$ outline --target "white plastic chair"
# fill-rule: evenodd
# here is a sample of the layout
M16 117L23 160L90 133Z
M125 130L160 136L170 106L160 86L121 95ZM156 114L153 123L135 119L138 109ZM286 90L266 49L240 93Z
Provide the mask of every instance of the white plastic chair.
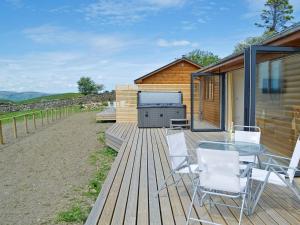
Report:
M294 180L295 173L299 170L298 166L300 158L300 141L299 137L296 143L292 158L288 158L280 156L269 154L264 155L269 157L267 163L262 163L265 167L265 169L261 169L253 168L252 171L251 180L258 181L260 182L253 196L253 204L251 208L251 212L253 213L257 205L263 191L265 187L268 183L285 187L289 188L297 197L300 202L300 190L295 181ZM289 161L289 166L282 165L282 163L279 163L278 160L285 160Z
M180 132L173 134L167 134L166 138L167 140L168 147L169 153L169 157L171 164L171 171L169 175L168 175L161 186L158 191L158 193L162 190L173 184L177 185L182 178L183 178L182 175L188 175L189 179L193 182L192 183L194 187L194 179L193 175L198 167L198 165L196 164L191 164L190 160L191 156L188 153L188 151L185 139L184 132L180 131ZM167 183L168 181L173 175L177 175L179 176L173 183L169 184Z
M260 143L261 131L261 129L257 126L247 126L235 125L234 128L234 141L241 142L246 142L258 144ZM258 159L257 160L257 156L240 156L240 162L247 163L257 163ZM241 169L242 167L243 169L247 167L247 165L241 165Z
M235 151L216 150L199 148L197 151L197 155L199 167L199 180L194 191L191 204L189 210L186 225L188 225L190 221L198 221L202 223L217 224L213 222L191 217L191 213L193 206L198 191L201 195L201 199L200 204L202 207L206 197L210 198L214 196L233 198L242 198L242 202L241 206L232 205L228 205L223 203L212 202L214 204L226 206L240 209L239 224L241 224L243 212L245 207L246 201L246 197L248 190L248 183L249 177L240 178L239 157L239 153Z

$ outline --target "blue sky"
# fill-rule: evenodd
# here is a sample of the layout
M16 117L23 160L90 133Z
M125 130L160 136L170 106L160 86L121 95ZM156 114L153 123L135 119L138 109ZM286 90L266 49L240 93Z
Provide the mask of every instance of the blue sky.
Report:
M0 60L0 90L21 91L41 91L51 93L57 93L77 91L76 81L82 76L90 76L98 83L103 83L108 90L114 89L115 84L131 84L134 79L170 62L196 48L211 51L223 57L231 53L235 44L247 37L261 34L263 30L254 26L254 23L259 21L259 15L265 0L125 0L27 0L0 0L0 39L1 43ZM289 0L294 6L295 22L300 20L300 0Z

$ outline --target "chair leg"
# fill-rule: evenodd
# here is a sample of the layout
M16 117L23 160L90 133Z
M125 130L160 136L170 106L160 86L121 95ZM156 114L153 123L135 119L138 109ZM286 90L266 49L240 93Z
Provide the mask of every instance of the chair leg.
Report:
M251 210L251 214L253 214L260 198L263 192L263 190L264 190L267 183L267 179L266 179L263 184L262 184L260 189L256 197L254 195L255 199L255 200ZM259 188L259 187L260 186L256 187Z
M186 225L189 225L189 221L190 219L193 206L195 198L197 194L197 189L195 189L193 194L192 201L190 205L187 218Z
M241 224L243 214L245 202L246 194L243 194L242 202L240 215L239 218L239 225Z
M176 188L178 184L182 179L183 181L183 178L181 174L177 174L179 175L179 178L178 179L174 181Z
M173 170L166 178L162 184L161 183L160 187L157 192L156 194L157 196L160 192L161 191L171 185L175 183L174 182L171 184L167 184L167 182L170 178L170 177L174 175L174 174Z
M300 202L300 196L299 189L298 189L296 184L295 183L291 184L288 182L286 182L286 183L292 191L297 197Z

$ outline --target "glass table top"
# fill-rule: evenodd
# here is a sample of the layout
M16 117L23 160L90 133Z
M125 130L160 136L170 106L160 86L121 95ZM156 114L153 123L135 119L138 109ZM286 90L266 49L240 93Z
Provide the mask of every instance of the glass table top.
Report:
M246 142L233 142L219 141L215 142L203 141L198 144L199 149L200 148L205 149L216 150L233 151L237 151L241 154L239 155L258 155L263 154L266 150L266 149L263 144L258 144Z

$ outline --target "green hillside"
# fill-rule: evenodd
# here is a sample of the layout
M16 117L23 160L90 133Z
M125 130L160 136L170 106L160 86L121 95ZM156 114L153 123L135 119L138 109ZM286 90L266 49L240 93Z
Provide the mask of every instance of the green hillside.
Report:
M46 96L50 94L39 92L22 92L4 91L0 91L0 99L4 99L16 102L18 101L22 101L27 99L38 98L36 97Z
M18 103L16 104L28 104L41 102L57 100L62 100L76 98L84 95L80 94L81 93L65 93L63 94L58 94L46 96L39 97L26 100L16 102Z
M2 104L15 103L13 101L5 99L1 99L0 97L0 104Z

